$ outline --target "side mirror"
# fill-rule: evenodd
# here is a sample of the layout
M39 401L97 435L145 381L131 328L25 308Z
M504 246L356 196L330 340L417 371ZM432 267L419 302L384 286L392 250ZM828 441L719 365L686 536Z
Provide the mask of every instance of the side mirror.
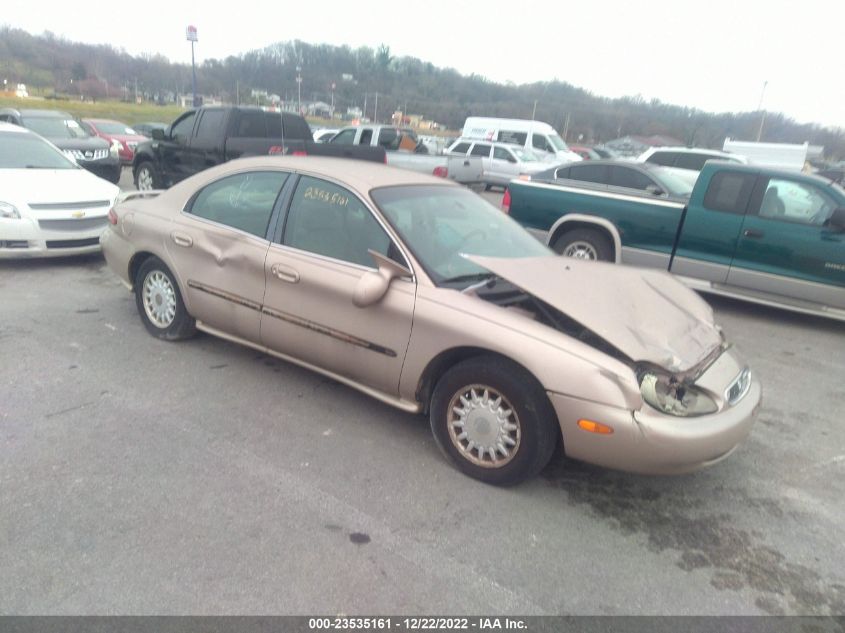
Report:
M653 184L651 184L646 187L645 191L651 194L656 196L660 196L665 195L665 191L664 191L659 187Z
M833 212L831 216L825 224L829 228L834 230L837 232L845 232L845 207L838 207Z
M395 278L400 277L411 276L412 272L400 264L370 249L369 253L379 268L375 271L369 271L360 278L354 290L353 297L353 304L360 308L372 305L380 301L388 291L391 281Z
M151 131L151 138L155 140L165 140L165 130L158 128L153 128Z

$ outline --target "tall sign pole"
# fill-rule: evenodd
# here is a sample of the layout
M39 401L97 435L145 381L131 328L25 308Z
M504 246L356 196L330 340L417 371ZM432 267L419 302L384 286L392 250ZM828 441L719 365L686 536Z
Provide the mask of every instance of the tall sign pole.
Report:
M197 34L197 29L194 25L189 25L186 30L186 39L191 42L192 68L192 76L193 106L195 107L199 106L198 102L196 84L196 74L195 65L194 44L198 41Z

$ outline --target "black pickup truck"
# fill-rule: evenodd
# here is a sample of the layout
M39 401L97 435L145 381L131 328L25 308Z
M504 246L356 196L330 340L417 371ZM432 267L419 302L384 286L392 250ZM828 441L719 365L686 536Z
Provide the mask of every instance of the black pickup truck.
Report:
M304 118L294 113L265 111L255 107L201 107L184 113L165 130L153 130L153 140L137 145L132 167L135 184L139 191L166 188L205 169L236 158L272 154L300 154L344 157L385 162L385 150L379 147L338 146L314 142L311 130Z

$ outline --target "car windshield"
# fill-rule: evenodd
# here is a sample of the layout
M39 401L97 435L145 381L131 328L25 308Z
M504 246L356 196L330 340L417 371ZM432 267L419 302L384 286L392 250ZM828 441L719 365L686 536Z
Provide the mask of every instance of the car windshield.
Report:
M113 121L99 121L95 123L95 127L101 132L107 134L130 135L136 135L137 133L134 129L122 123Z
M667 191L672 197L689 197L693 188L693 182L688 182L681 177L672 172L669 168L659 167L654 167L648 171Z
M527 150L520 148L509 148L519 160L523 162L537 162L541 160L535 154L529 150Z
M553 253L508 216L471 191L459 187L431 185L410 185L376 189L371 192L371 197L436 284L467 286L475 278L489 275L488 271L466 259L463 255L477 255L518 258L549 255Z
M65 119L58 117L31 117L23 117L24 126L34 131L43 136L50 138L86 138L90 135L80 126L78 122L72 119Z
M546 136L554 148L559 151L567 151L568 148L564 141L561 139L559 135L553 133Z
M0 169L74 169L78 166L62 153L43 140L29 133L0 133Z

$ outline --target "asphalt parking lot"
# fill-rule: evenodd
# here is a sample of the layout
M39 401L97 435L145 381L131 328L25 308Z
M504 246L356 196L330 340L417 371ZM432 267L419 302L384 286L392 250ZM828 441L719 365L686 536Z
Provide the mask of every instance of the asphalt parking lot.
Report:
M454 471L439 454L424 418L402 413L321 376L205 334L183 343L165 343L147 335L131 297L98 255L76 259L0 262L0 508L0 613L50 614L845 614L845 442L841 428L845 406L845 324L719 299L710 300L728 336L744 353L764 385L764 405L750 439L726 461L697 474L668 478L640 477L586 466L557 457L538 479L508 490L483 485Z

